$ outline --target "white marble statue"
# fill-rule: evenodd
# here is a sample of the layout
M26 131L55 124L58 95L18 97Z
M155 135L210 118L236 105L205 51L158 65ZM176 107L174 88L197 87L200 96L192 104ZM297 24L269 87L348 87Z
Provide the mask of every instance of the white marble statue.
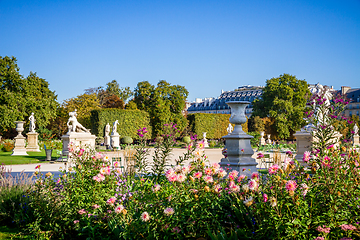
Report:
M85 132L90 132L90 131L81 125L77 120L76 115L77 117L76 108L75 111L71 112L69 112L69 118L67 122L67 127L68 125L69 132L76 132L77 128L79 130L77 131L83 130Z
M354 136L357 136L359 131L359 129L356 123L355 124L353 128Z
M29 132L34 133L35 133L35 121L36 121L34 117L34 113L32 113L29 118L30 123L29 128Z
M206 139L206 136L207 132L203 132L203 139Z
M111 134L112 135L117 135L118 134L117 131L118 120L116 120L113 124L113 130Z
M110 132L110 126L108 122L105 128L105 137L108 136L109 136Z
M228 134L229 132L230 134L233 130L233 127L230 122L227 129Z
M316 115L317 121L318 119L318 124L327 124L328 122L327 118L329 117L327 116L329 111L328 109L330 106L330 100L332 99L332 95L328 88L326 88L322 85L321 84L317 84L316 86L317 90L317 94L322 95L325 99L324 103L323 103L325 107L324 112L320 111L318 110L320 109L315 109ZM316 104L315 102L314 105Z

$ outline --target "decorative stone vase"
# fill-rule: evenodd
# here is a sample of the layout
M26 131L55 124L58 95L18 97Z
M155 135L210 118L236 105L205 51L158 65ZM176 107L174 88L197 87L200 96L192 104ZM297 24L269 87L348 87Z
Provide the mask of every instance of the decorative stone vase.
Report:
M45 150L46 154L46 159L47 161L51 161L51 158L53 149L47 149Z
M231 115L229 119L230 123L235 124L234 130L233 130L231 134L245 134L245 133L242 129L241 123L242 124L243 124L247 121L245 113L245 110L246 106L250 104L250 102L240 101L233 101L231 102L226 102L226 104L230 106L231 110Z
M242 129L241 123L242 124L246 122L245 109L250 102L240 101L233 101L229 102L225 102L231 107L231 116L229 119L230 123L235 124L234 131L223 137L226 141L225 145L227 158L221 159L220 165L224 168L230 168L230 170L236 170L245 175L250 176L253 172L257 172L256 164L257 166L257 161L251 157L254 153L249 140L254 137L245 133Z
M22 131L24 131L24 129L23 124L26 122L22 121L15 121L16 125L16 130L18 133L17 137L18 136L22 136Z

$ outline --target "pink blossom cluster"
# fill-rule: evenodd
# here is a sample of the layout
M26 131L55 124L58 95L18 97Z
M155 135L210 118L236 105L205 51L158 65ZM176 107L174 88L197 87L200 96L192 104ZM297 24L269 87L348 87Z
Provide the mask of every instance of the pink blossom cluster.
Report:
M357 228L354 226L350 224L343 224L340 226L343 231L355 231Z
M331 228L330 227L326 227L325 225L321 226L318 226L316 230L323 233L330 233Z
M277 172L280 168L277 164L275 164L270 167L268 169L269 174L276 174Z

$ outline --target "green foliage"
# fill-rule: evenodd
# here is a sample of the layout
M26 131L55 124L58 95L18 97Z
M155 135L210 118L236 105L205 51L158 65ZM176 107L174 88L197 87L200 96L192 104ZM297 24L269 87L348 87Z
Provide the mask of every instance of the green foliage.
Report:
M186 118L184 116L182 112L185 108L185 103L188 93L184 86L176 85L172 85L163 80L158 82L156 87L152 85L147 81L139 82L134 92L134 101L137 105L137 108L148 112L150 116L150 120L153 131L153 136L161 135L163 125L171 122L176 124L181 133L185 128L187 124Z
M202 136L203 132L207 132L207 139L219 139L228 134L227 130L229 123L230 114L219 114L197 113L194 114L188 114L187 118L189 122L189 127L192 132L199 136ZM248 131L247 122L242 125L243 131L246 132Z
M261 99L256 99L253 103L253 116L266 117L270 117L274 119L274 123L273 127L276 133L276 137L282 139L288 138L297 130L304 126L303 114L308 96L310 93L307 82L304 80L299 80L294 76L288 74L284 74L276 78L272 78L266 81L266 85Z
M134 139L139 139L139 136L137 134L137 130L139 126L147 128L149 132L148 139L151 135L151 130L149 116L148 112L137 110L133 110L111 109L101 109L97 110L91 111L91 132L98 136L103 136L105 127L107 123L112 123L116 120L118 120L118 125L117 130L120 136L128 136Z
M257 132L249 132L247 133L255 138L252 138L250 139L251 145L253 148L258 146L260 142L260 137L261 139L260 133L256 131Z
M265 131L265 124L263 120L258 116L256 116L252 115L248 121L249 129L250 132L258 132Z
M1 143L0 147L1 146L0 150L3 150L5 152L11 152L13 149L15 145L15 141L13 140L5 140Z
M27 120L33 111L37 122L36 123L38 127L46 127L50 122L50 121L56 117L56 109L58 105L56 98L55 92L50 91L48 82L36 75L36 73L30 72L29 76L25 78L19 73L19 68L16 63L17 61L15 57L0 57L0 132L4 136L11 138L12 128L15 128L14 120Z
M134 94L131 90L130 87L120 87L116 80L112 80L112 81L107 83L106 85L107 85L106 91L111 94L113 94L119 97L124 103Z
M185 136L182 138L182 142L187 143L187 144L191 142L191 140L190 136Z

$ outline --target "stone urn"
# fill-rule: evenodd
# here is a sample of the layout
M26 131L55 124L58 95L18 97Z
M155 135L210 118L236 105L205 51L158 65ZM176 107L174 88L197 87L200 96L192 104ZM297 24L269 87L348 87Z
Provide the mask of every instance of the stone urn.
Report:
M24 131L24 127L23 126L25 122L23 121L15 121L16 125L16 130L18 133L17 137L18 136L22 136L22 131Z
M252 156L254 152L251 146L250 139L254 137L247 134L243 131L241 124L244 124L246 121L245 110L246 106L250 104L250 102L242 101L232 101L225 103L230 106L231 110L231 116L229 119L230 123L234 124L235 126L233 131L227 135L223 137L226 141L225 145L227 158L221 159L220 165L224 168L230 168L230 170L236 170L245 175L250 176L253 172L257 172L257 167L256 169L257 162Z

